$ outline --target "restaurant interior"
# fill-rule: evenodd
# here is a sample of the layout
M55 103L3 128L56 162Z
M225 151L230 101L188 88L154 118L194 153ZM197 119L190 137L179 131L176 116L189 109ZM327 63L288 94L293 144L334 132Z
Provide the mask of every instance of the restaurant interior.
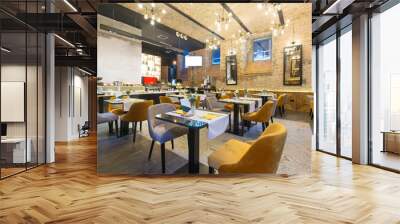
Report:
M101 174L126 174L131 175L164 174L205 174L250 173L304 174L310 172L312 136L314 132L314 87L312 73L312 58L311 3L286 4L260 3L108 3L99 5L97 23L97 171Z

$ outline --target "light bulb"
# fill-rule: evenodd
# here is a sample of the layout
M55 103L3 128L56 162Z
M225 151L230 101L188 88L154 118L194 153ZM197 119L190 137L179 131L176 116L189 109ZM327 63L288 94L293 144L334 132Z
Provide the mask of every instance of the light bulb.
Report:
M162 13L165 14L166 14L166 10L164 9L162 9Z
M141 3L139 3L138 6L140 9L143 9L143 4Z
M151 7L155 7L156 6L155 3L151 3Z
M154 26L155 24L155 22L156 21L152 20L151 19L150 24Z
M155 15L152 15L151 18L153 20L155 20Z
M157 22L160 23L161 22L161 18L157 18Z
M146 13L144 16L145 21L146 20L148 19L148 15Z

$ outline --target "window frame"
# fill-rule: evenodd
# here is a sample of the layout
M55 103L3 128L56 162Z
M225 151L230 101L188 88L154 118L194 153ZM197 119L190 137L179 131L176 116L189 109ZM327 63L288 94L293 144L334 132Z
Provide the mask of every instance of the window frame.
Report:
M221 63L221 50L219 46L217 49L212 49L211 52L211 64L214 65L220 65ZM218 63L215 63L214 60L215 59L214 56L214 51L215 51L218 50L219 52L219 54Z
M272 36L264 36L259 38L253 39L252 44L252 58L253 62L260 62L272 60ZM256 43L256 42L260 41L264 41L262 40L269 40L269 57L264 58L260 59L256 59L255 56L255 52L254 47ZM267 52L266 50L265 52Z

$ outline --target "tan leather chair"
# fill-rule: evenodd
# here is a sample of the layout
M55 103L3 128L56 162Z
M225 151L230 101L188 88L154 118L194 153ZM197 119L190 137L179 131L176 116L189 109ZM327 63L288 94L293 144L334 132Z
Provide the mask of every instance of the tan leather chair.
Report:
M288 94L282 94L278 97L277 106L277 107L281 116L282 118L285 113L285 106L287 95Z
M227 142L208 157L208 162L210 169L209 168L210 173L214 173L215 169L218 170L218 174L229 173L276 173L281 158L287 135L287 130L285 126L279 123L272 124L251 144L232 139Z
M224 105L224 108L229 111L230 111L230 112L234 110L234 104L228 103ZM221 95L220 99L231 99L232 97L233 96L227 94L222 96Z
M129 110L126 114L121 117L121 121L128 122L133 122L133 142L135 142L136 136L137 122L140 122L140 132L142 129L142 121L148 120L147 119L148 108L152 105L153 105L153 100L146 100L146 101L134 103L131 106Z
M238 90L238 96L240 97L244 97L245 95L245 91L243 89L239 89L241 90Z
M112 112L113 109L119 109L117 108L116 108L114 104L108 103L107 113L108 112ZM110 96L109 100L114 100L117 98L114 96Z
M275 103L271 101L267 101L258 111L246 113L241 115L243 121L247 121L252 122L252 121L257 123L258 122L262 123L263 130L269 125L269 121L271 118L273 114L274 104ZM242 134L244 130L244 122L242 122Z
M179 103L173 102L171 98L167 96L159 96L160 104L162 103L166 103L173 104L175 105L176 109L180 109L180 107L181 107Z

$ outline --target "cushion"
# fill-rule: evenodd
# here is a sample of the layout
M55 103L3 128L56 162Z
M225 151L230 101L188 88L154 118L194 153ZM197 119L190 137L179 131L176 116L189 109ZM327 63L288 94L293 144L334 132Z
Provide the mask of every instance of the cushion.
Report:
M242 157L246 154L251 145L234 139L231 139L219 148L208 157L208 162L209 166L218 169L221 165L234 164L238 163Z
M110 112L106 112L108 113L98 113L97 116L97 124L105 123L118 120L118 116Z
M184 135L187 134L187 128L169 123L163 122L154 127L153 128L153 136L152 136L154 140L159 142L162 143L169 141L173 139Z

